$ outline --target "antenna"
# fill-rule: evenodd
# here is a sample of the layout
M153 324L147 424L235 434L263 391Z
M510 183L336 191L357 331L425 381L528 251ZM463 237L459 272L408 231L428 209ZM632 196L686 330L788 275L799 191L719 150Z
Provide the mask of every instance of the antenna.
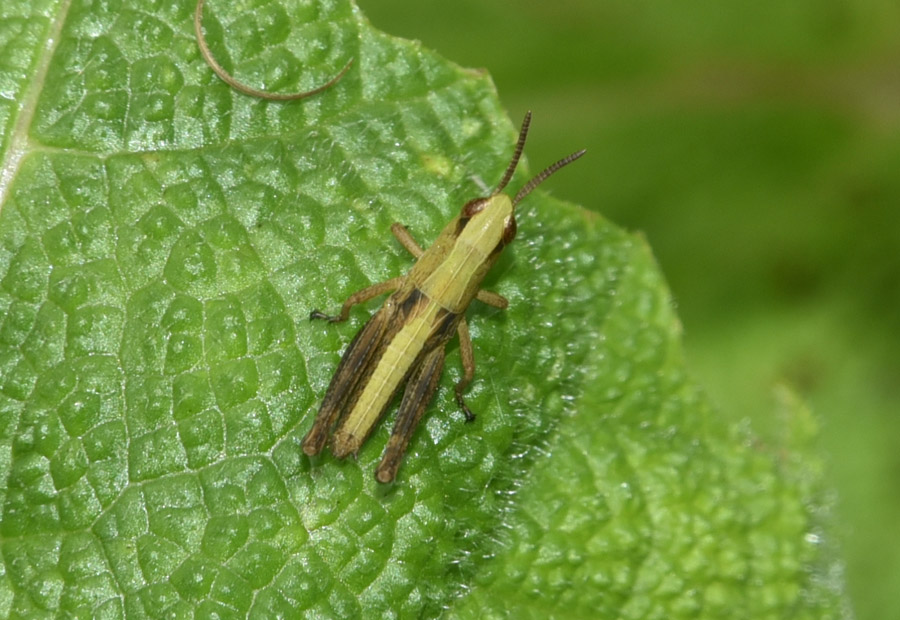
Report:
M504 175L497 187L491 195L495 195L501 192L511 179L514 173L521 155L523 151L532 115L530 109L526 114L521 127L514 154Z
M533 178L523 187L519 191L512 202L514 207L541 183L561 168L576 160L585 154L586 150L582 149L556 162L545 169Z

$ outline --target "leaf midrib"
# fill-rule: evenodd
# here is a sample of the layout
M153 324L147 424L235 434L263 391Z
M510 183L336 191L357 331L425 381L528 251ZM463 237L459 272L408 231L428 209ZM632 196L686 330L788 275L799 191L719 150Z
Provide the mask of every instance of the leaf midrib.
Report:
M31 149L29 133L37 106L49 69L53 57L60 40L63 27L73 0L62 0L43 37L43 45L34 66L33 76L24 92L16 113L16 119L9 137L8 147L0 162L0 213L6 203L15 178L25 156Z

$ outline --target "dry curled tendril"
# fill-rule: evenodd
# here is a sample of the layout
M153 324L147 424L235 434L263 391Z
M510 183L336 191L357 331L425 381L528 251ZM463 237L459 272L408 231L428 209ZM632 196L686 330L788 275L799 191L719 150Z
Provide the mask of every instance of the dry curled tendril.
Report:
M303 99L321 92L329 88L339 81L352 66L354 59L351 58L337 74L325 83L308 91L291 93L274 93L256 89L239 81L226 71L216 60L213 56L203 33L202 24L202 19L204 0L198 0L194 16L194 26L199 49L204 59L220 79L236 90L247 95L268 100L285 101Z

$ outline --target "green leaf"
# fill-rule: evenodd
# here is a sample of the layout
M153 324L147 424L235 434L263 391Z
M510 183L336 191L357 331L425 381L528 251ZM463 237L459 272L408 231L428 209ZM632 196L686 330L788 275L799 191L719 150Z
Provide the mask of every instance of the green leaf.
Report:
M354 461L308 460L299 447L341 352L367 314L357 309L349 326L307 322L310 308L335 309L352 291L403 272L412 263L388 232L391 221L403 222L426 244L463 203L480 192L472 176L495 183L507 163L516 135L486 74L462 70L417 44L380 34L349 1L208 5L204 24L214 53L239 79L269 90L303 90L323 82L353 56L356 65L335 88L301 103L277 104L237 95L213 76L196 49L190 3L130 5L116 2L6 0L0 9L0 127L0 466L5 483L0 491L0 617L401 617L836 618L844 614L838 564L824 538L827 512L807 411L788 402L784 445L767 446L722 423L684 369L678 325L664 282L645 242L583 209L535 193L521 205L519 236L488 281L512 303L505 313L479 306L469 313L479 371L468 398L478 420L465 425L448 388L459 375L459 352L452 346L442 388L413 439L395 485L379 486L371 475L390 431L384 422Z

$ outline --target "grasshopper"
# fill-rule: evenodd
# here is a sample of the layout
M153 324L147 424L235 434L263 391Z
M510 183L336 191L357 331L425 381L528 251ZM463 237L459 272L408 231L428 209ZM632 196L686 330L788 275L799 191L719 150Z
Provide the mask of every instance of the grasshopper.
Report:
M496 189L488 196L469 200L428 250L422 250L404 226L395 222L390 229L396 239L418 260L407 274L368 287L349 296L338 315L330 316L313 309L309 318L338 322L347 320L352 307L390 291L394 291L358 333L344 353L326 393L313 426L302 441L302 449L309 457L320 454L333 430L331 452L338 459L357 453L403 383L407 383L391 435L375 475L379 483L393 482L412 435L438 385L444 364L445 346L455 332L459 337L463 376L455 385L456 401L469 422L475 419L462 394L475 375L475 360L465 313L473 298L502 310L508 306L508 300L496 293L480 289L481 282L497 260L502 249L514 239L516 232L515 208L518 203L554 172L582 156L585 150L578 151L549 166L520 189L513 200L502 191L511 179L523 150L531 118L531 112L526 113L512 159Z

